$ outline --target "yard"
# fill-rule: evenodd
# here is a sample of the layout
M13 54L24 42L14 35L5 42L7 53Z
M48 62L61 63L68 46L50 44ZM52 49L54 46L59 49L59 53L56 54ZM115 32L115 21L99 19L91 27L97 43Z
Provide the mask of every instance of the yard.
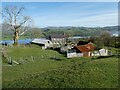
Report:
M28 47L24 46L26 47L14 47L16 48L10 47L5 47L5 51L8 58L12 58L11 59L21 63L20 65L13 64L12 66L6 63L6 62L3 58L3 88L113 88L118 87L118 58L116 57L101 58L97 59L98 58L93 59L80 57L78 58L67 59L64 55L58 53L58 52L51 50L43 50L36 46L32 47Z

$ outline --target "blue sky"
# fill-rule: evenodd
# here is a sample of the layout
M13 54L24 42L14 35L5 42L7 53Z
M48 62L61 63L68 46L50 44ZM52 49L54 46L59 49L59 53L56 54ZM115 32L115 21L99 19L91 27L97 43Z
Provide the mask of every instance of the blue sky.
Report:
M111 26L118 25L118 3L116 2L20 2L3 2L2 5L3 7L7 5L15 5L20 6L22 5L26 7L26 11L25 14L31 17L34 21L34 25L39 27L56 26L79 26L96 27Z

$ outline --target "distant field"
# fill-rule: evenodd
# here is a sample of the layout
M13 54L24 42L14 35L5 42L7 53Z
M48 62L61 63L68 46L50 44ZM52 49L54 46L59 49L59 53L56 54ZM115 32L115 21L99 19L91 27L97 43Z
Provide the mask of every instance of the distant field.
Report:
M114 57L96 59L84 58L78 58L68 59L63 55L62 55L55 51L51 50L45 50L39 49L41 48L37 46L31 47L33 46L29 47L14 47L16 48L6 47L5 49L7 57L10 57L14 60L22 63L21 65L17 65L9 66L8 65L4 59L3 62L3 88L113 88L118 87L118 58Z

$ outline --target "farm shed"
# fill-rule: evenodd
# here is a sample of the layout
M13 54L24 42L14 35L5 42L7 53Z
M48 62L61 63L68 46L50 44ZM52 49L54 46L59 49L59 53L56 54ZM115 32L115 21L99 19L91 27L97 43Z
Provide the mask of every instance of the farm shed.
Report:
M68 59L70 56L70 58L75 57L91 57L92 55L92 50L93 52L95 48L93 44L91 43L89 43L85 45L81 45L75 46L73 49L76 51L74 52L68 52L67 55ZM75 54L76 54L76 55L75 56Z
M103 48L97 51L94 51L92 54L92 56L107 56L108 54L108 50Z
M53 45L51 41L47 39L43 38L37 39L39 38L36 38L30 43L39 44L37 45L42 46L42 49L51 48Z
M91 53L92 55L91 50L92 52L95 48L93 44L91 43L89 43L85 45L80 45L73 47L76 49L76 53L83 53L83 56L86 57L91 57L92 56Z

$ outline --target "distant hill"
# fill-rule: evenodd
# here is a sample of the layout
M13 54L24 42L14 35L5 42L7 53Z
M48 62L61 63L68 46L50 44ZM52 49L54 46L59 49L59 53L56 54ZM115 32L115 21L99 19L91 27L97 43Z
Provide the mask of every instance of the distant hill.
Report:
M54 27L49 26L44 28L30 27L29 29L24 35L28 37L28 38L31 37L32 34L36 29L38 33L40 31L42 35L39 36L47 37L51 34L53 33L62 34L67 34L69 36L97 36L101 34L102 32L106 32L106 31L110 33L111 35L116 34L118 34L118 26L114 26L100 27L80 27L68 26ZM2 34L3 38L7 36L8 37L12 37L14 32L12 31L14 30L8 30L8 28L10 28L7 24L7 26L3 24L1 25L0 23L0 26L2 26Z
M118 31L118 26L109 26L111 27L106 27L104 28L110 32L112 33L110 34L119 34Z
M71 33L72 35L72 32L74 36L79 36L77 35L83 36L81 35L86 36L94 36L98 35L103 32L107 32L106 31L110 33L111 35L116 34L118 34L118 26L114 26L100 27L76 27L67 26L63 27L46 27L41 29L45 32L54 33L58 33L56 32L61 33Z

